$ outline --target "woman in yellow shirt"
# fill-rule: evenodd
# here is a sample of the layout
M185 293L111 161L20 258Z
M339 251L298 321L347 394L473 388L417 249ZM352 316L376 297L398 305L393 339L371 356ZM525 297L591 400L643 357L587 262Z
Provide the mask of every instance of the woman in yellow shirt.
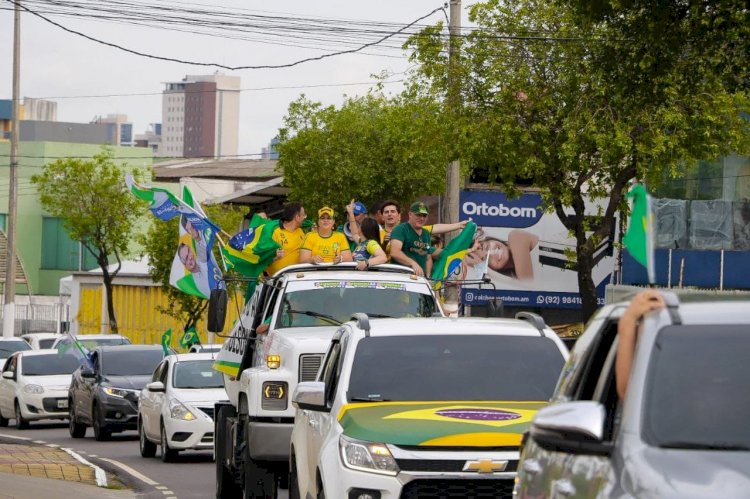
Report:
M343 233L334 231L335 224L334 213L333 209L329 207L323 207L318 212L318 216L317 231L312 231L307 234L300 250L300 263L312 263L316 264L329 263L352 262L352 256L346 236Z

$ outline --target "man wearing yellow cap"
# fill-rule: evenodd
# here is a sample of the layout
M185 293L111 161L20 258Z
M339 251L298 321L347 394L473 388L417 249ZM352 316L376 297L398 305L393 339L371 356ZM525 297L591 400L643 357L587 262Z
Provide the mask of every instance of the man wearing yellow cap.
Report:
M335 223L335 215L333 209L329 207L323 207L318 212L318 216L317 231L312 231L307 234L300 250L300 263L313 263L317 264L326 263L352 262L352 256L348 241L345 235L341 232L334 231Z

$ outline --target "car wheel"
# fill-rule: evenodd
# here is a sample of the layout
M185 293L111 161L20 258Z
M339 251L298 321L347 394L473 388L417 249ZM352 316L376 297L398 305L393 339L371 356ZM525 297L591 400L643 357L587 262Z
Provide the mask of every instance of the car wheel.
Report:
M249 445L246 443L244 447L244 464L243 499L277 499L278 487L277 478L272 468L252 459L250 456ZM248 430L245 426L243 433L243 438L247 438Z
M95 441L104 441L108 440L111 436L111 432L107 428L103 421L103 416L100 412L99 406L95 404L92 411L92 419Z
M155 456L156 452L156 444L150 441L147 437L143 428L142 421L139 417L138 423L139 443L140 455L145 458L151 458Z
M163 462L169 462L174 461L177 456L178 450L170 449L166 435L166 431L162 422L161 427L161 458Z
M71 402L69 402L69 433L72 438L84 438L86 431L86 424L78 423L76 415Z
M2 414L0 411L0 427L7 427L9 424L9 419L2 416Z
M227 418L236 416L234 407L227 405L221 405L216 414L215 420L214 443L214 452L216 471L216 484L215 495L216 499L233 499L240 495L241 491L238 485L238 481L231 469L225 466L228 451L226 443L228 437L226 423Z
M23 430L29 428L29 421L23 418L21 411L20 406L18 401L16 401L15 406L15 412L16 428L19 430Z

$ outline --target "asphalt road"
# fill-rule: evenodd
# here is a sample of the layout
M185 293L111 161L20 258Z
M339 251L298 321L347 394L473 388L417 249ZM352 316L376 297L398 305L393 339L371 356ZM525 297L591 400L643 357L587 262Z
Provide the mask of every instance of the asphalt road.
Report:
M103 442L94 441L92 428L88 429L85 439L73 439L69 436L67 423L33 422L28 430L18 430L14 427L0 428L0 435L24 437L68 448L94 458L113 460L130 468L141 474L140 481L143 477L152 482L151 486L161 491L166 499L190 499L195 498L208 499L215 496L215 465L210 451L181 451L174 463L162 463L158 449L156 458L142 458L139 453L138 436L134 430L113 435L112 440ZM287 499L287 491L283 490L278 499ZM107 467L117 471L117 476L124 474L114 466Z

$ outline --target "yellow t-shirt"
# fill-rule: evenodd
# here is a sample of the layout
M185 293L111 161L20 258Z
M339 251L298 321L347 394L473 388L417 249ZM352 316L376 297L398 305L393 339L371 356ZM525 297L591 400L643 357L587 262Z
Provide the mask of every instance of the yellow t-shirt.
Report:
M266 272L271 275L288 266L299 263L299 251L306 236L300 227L293 231L287 230L281 226L274 230L272 236L273 240L280 244L281 248L285 253L283 257L273 262L266 268Z
M336 253L340 254L344 250L349 250L349 243L345 235L341 232L333 231L329 237L322 237L316 232L312 232L308 233L302 245L302 249L310 250L313 256L320 255L325 263L333 263Z

